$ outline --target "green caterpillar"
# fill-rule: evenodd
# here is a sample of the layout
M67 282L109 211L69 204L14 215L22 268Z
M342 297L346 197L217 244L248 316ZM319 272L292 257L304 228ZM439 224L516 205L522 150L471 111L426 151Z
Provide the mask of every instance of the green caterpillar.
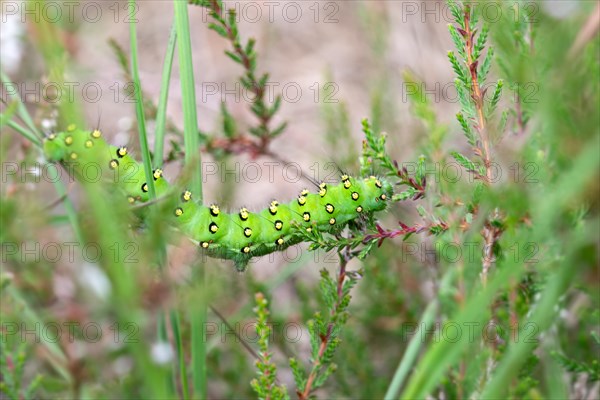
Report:
M392 184L374 177L363 179L343 175L339 185L320 184L318 193L310 193L305 189L289 204L280 204L275 200L265 209L259 212L251 212L244 207L237 213L223 213L217 205L205 206L196 203L191 192L186 190L178 193L175 206L170 217L174 226L194 241L211 257L233 260L238 270L244 270L251 258L282 250L303 240L297 229L316 230L333 233L339 232L350 222L360 217L384 210L392 194ZM111 178L130 203L145 202L149 200L148 188L143 167L129 155L127 148L111 146L105 142L99 130L89 131L81 130L72 125L64 132L50 135L44 142L44 153L49 162L61 162L77 178L82 179L90 162L100 167L103 178ZM159 169L152 172L157 196L168 196L173 192Z

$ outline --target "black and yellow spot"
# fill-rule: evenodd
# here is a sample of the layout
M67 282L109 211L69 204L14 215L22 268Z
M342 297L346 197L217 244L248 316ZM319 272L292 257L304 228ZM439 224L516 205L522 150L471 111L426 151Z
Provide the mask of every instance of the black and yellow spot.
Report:
M217 232L219 228L217 224L215 222L211 222L211 224L209 226L209 231L214 234L215 233Z
M90 148L93 147L93 141L88 139L89 140L86 140L85 144L84 144L86 148Z
M91 136L95 139L99 139L102 135L100 131L98 130L94 130L91 134Z
M64 140L65 144L68 146L70 146L73 142L73 137L71 136L66 136Z
M250 252L251 250L249 246L246 246L242 248L242 252L245 254L251 253Z
M218 206L214 204L209 207L210 211L210 214L215 217L219 215L220 214L220 210Z
M306 197L301 195L302 196L299 196L297 200L299 205L302 206L304 206L305 205L307 200L306 201Z
M336 221L336 219L334 218L330 218L329 223L331 225L335 225Z
M335 211L335 207L331 204L327 204L325 207L326 211L330 214L331 214Z
M282 230L283 226L283 222L280 220L276 220L278 221L275 221L274 225L275 229L279 231Z
M388 199L387 198L386 194L382 194L380 197L380 199L384 201Z
M300 194L300 196L306 196L310 193L308 189L307 190L306 188L302 190Z
M305 212L304 214L303 212L303 219L305 222L309 222L311 217L309 212Z
M180 216L183 214L183 209L178 207L179 208L176 208L174 212L175 216L179 217Z
M273 201L270 203L269 210L270 214L274 216L275 215L277 214L278 208L279 203L277 201Z
M276 240L276 244L281 246L282 245L283 245L285 241L284 240L283 238L279 238Z
M73 152L70 154L70 158L73 160L77 159L78 157L77 153Z
M192 194L191 192L186 190L182 193L181 198L183 202L187 202L191 200L192 196Z
M157 169L153 171L153 178L155 181L161 178L163 174L163 171L161 169Z
M116 152L116 153L119 158L123 158L126 154L127 156L127 148L125 147L119 147Z
M358 206L356 209L356 212L361 213L363 212L363 208L362 206Z
M359 198L360 197L358 192L352 192L351 196L354 201L357 201Z
M252 234L252 229L248 227L244 228L243 232L245 237L250 237Z
M345 189L349 189L352 185L350 180L347 180L343 182L343 185Z
M118 160L114 159L112 159L109 163L109 167L114 170L118 168L119 164Z
M209 246L209 242L203 241L205 242L201 242L200 245L203 248L208 248Z
M240 218L242 221L246 221L249 217L249 212L246 208L242 208L239 213Z
M325 182L323 182L319 185L320 191L319 189L319 194L322 198L323 197L326 195L327 191L327 186Z
M375 182L375 186L378 188L382 188L382 184L380 180L376 180Z
M341 177L341 181L344 182L349 180L349 176L345 174L344 173Z
M141 188L142 192L146 193L149 190L148 187L147 183L143 183L145 184L142 184Z

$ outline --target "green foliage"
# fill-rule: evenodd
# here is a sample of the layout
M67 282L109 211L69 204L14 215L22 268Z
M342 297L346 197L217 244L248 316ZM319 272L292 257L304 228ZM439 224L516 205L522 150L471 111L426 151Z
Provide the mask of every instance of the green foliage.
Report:
M255 39L249 39L243 44L239 32L235 8L228 9L224 15L225 10L222 0L201 0L189 2L208 9L213 20L208 26L222 37L230 41L233 49L224 52L232 60L243 67L246 73L240 78L241 85L254 95L250 109L259 122L256 126L250 127L249 132L253 135L260 138L264 141L273 139L283 133L288 122L281 123L275 128L270 127L271 120L280 108L282 100L281 95L277 95L270 106L266 100L267 89L266 85L269 79L269 74L265 73L259 76L256 70L257 64L257 54L255 50ZM224 104L222 110L225 119L228 113ZM226 136L233 137L233 132L226 132Z
M439 122L435 109L423 91L424 83L419 81L408 71L403 71L403 78L407 88L407 92L412 108L412 112L424 125L427 136L423 137L423 143L424 151L429 155L435 155L441 151L442 144L447 135L448 131L447 125Z
M456 26L449 25L450 34L458 53L458 58L452 51L448 52L449 61L456 75L455 85L461 106L461 110L457 115L457 119L464 133L468 143L474 148L474 152L481 158L486 169L485 177L490 178L489 170L491 161L490 148L492 137L488 124L500 100L503 83L501 79L497 82L491 99L486 99L486 79L491 67L493 56L493 47L485 48L490 28L485 24L477 33L478 10L467 3L463 5L449 0L449 6L455 19ZM487 53L479 68L480 56L487 48Z
M272 356L269 351L269 338L272 332L268 324L268 318L269 314L267 301L262 293L257 293L255 296L257 305L254 311L257 315L256 331L258 335L258 340L260 359L256 361L259 376L250 383L252 387L260 399L288 399L289 397L284 386L276 385L277 373L277 367L271 361Z
M593 360L590 364L580 361L575 360L557 352L553 352L552 355L558 362L566 371L578 374L579 373L586 373L590 382L600 381L600 367L599 363L597 359Z
M361 175L367 175L371 174L374 168L374 161L377 161L386 171L386 175L395 176L397 170L391 158L387 153L385 148L386 144L387 135L383 133L376 135L373 131L367 119L362 119L362 130L366 139L363 143L363 153L361 159Z
M473 130L470 125L465 118L465 115L461 112L460 112L456 114L456 117L464 133L468 143L475 148L476 144L476 140L477 140L474 134Z
M26 342L21 343L16 350L10 351L7 347L7 338L3 332L0 332L0 376L2 376L2 380L0 383L0 392L4 393L9 399L31 399L36 398L36 393L44 377L38 374L31 382L25 385L24 375L25 365L28 359L26 352Z
M465 156L457 152L451 152L452 157L464 168L469 172L476 172L477 168L474 162L469 159Z
M325 317L319 312L315 313L312 320L307 322L312 352L310 373L306 375L303 368L297 359L293 358L290 362L293 371L299 398L304 399L310 398L313 391L321 387L338 368L336 364L331 361L338 347L342 341L341 336L342 328L346 324L349 315L347 311L351 298L350 291L356 284L360 273L346 273L345 268L347 260L343 260L339 277L335 281L325 269L321 270L320 288L326 307Z

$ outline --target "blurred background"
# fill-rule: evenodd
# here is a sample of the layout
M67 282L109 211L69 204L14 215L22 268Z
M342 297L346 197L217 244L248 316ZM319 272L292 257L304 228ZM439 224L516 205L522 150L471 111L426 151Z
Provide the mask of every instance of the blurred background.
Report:
M436 163L446 156L428 150L431 131L416 114L412 97L419 87L444 132L443 151L471 152L454 117L460 108L447 52L455 48L447 28L454 21L444 1L306 1L238 2L224 3L237 10L241 38L256 38L259 72L268 72L272 98L281 93L283 102L273 124L288 121L287 129L270 144L274 157L202 153L205 204L216 202L225 210L261 209L273 199L286 202L312 183L298 177L296 165L315 180L337 181L338 168L355 175L362 146L361 120L368 116L375 132L388 132L388 151L392 159L412 165L424 153ZM109 143L129 146L140 160L131 81L120 55L129 53L129 18L136 19L141 85L148 103L158 103L162 69L173 17L173 4L167 0L139 1L134 14L129 13L126 1L76 1L72 3L1 1L0 53L2 69L15 85L2 87L2 100L19 93L37 125L47 133L64 128L58 115L55 82L47 65L48 38L58 39L65 49L65 78L89 128L100 127ZM17 260L3 256L3 276L22 297L2 301L3 322L20 321L19 313L35 313L39 321L97 323L104 335L100 341L63 339L56 343L65 359L59 362L51 347L27 345L26 382L42 373L42 399L69 396L123 398L138 393L134 362L126 344L111 337L117 305L111 298L112 277L98 264L78 257L52 257L49 245L74 240L51 182L31 176L14 180L3 167L2 197L8 199L3 214L6 243L36 243L49 254ZM293 388L293 377L286 360L292 356L308 361L310 348L305 322L324 305L318 290L319 270L324 267L334 273L338 264L336 253L308 252L306 244L256 260L245 274L236 274L230 262L206 259L207 297L214 310L209 313L207 326L209 398L238 398L254 396L248 383L255 375L253 358L229 329L244 333L253 322L254 292L263 291L272 302L272 322L289 330L274 329L273 348L281 382ZM420 257L398 256L408 245L399 238L388 241L365 262L352 260L348 269L367 271L354 292L349 321L336 357L339 369L319 393L319 398L381 398L407 345L406 324L418 322L425 307L438 292L442 273L450 264L427 255L435 252L435 239L424 236L407 242L418 247ZM204 8L189 6L199 129L215 137L222 136L221 102L225 102L242 133L257 123L238 78L244 71L224 54L231 44L207 27L210 17ZM137 272L152 271L140 278L139 324L121 328L148 344L151 362L164 366L173 360L173 348L157 340L155 328L160 310L172 306L185 310L198 288L189 282L197 253L193 245L182 239L172 239L168 247L168 267L164 275L155 272L142 242ZM592 11L595 2L554 1L521 3L520 11L538 19L541 32L555 24L568 33L557 48L568 48ZM516 114L509 114L507 133L495 143L494 156L504 174L499 182L510 183L510 166L523 160L517 154L540 155L527 147L540 131L529 127L520 133ZM521 57L521 75L506 76L503 69L493 66L490 81L505 78L502 106L510 110L524 92L533 103L547 104L537 76L525 67L529 59ZM599 314L588 309L597 301L596 254L584 261L589 286L574 296L564 316L574 332L590 332L578 326L579 310L594 324ZM441 205L465 203L461 186L418 203L411 201L396 205L381 218L388 227L420 221L415 204L424 204L430 212ZM167 133L168 153L181 139L183 115L178 64L175 56L167 109L170 127ZM31 145L9 128L2 127L3 164L42 161ZM456 372L440 384L439 398L454 398L462 392L453 392L457 380L472 388L478 385ZM503 19L495 23L494 13L512 9L498 6L486 9L491 31L511 32ZM592 112L587 133L574 134L569 148L578 153L585 137L596 134ZM173 181L183 168L177 159L165 163L165 177ZM79 185L68 182L68 195L79 209L84 203ZM588 188L586 201L597 216L597 183ZM574 354L583 356L590 345L581 333ZM536 385L530 381L512 395L529 397ZM560 153L555 160L534 159L540 167L560 165ZM149 111L147 124L151 148L155 122ZM598 399L598 385L589 384L585 396ZM497 52L510 65L510 51L505 43ZM467 269L466 282L478 280L479 269ZM433 178L428 185L432 191L443 190L444 184ZM61 364L67 378L56 373L55 363ZM597 76L582 79L597 88ZM534 360L524 375L538 371ZM42 21L47 20L55 31L51 36ZM527 207L535 208L535 198L527 199ZM552 46L541 38L539 48ZM284 161L295 163L293 168L284 168Z

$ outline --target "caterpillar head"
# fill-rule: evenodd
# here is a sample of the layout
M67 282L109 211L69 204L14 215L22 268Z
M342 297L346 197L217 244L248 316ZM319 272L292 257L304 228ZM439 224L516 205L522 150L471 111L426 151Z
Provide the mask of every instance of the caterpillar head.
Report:
M369 209L375 211L380 211L386 208L393 195L393 186L388 181L372 176L364 180L365 192L367 198L363 201L363 206L365 206Z

